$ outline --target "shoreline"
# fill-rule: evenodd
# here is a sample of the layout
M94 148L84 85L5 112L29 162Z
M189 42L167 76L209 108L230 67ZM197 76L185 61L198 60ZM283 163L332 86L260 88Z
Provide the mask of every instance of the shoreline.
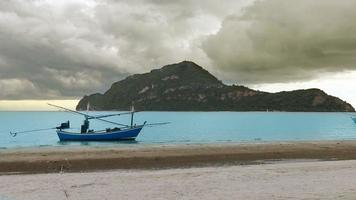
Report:
M67 148L61 147L22 149L0 150L0 174L54 173L59 172L78 172L97 171L121 169L151 169L174 168L180 168L223 165L235 165L260 164L270 160L295 160L299 159L334 160L352 160L356 159L356 141L304 141L302 142L233 143L225 144L202 144L168 145L137 146L117 147L71 147Z

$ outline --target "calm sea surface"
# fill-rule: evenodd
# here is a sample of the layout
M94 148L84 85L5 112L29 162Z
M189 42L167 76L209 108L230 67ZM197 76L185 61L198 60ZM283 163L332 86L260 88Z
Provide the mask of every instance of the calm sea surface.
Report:
M356 139L356 124L351 120L349 115L344 113L300 113L278 112L142 112L135 114L135 123L140 124L147 120L148 123L165 122L170 122L170 124L152 127L145 127L136 140L136 142L59 142L58 138L54 130L20 134L16 137L10 136L9 131L16 131L37 129L54 127L67 120L71 120L71 127L78 129L83 121L83 117L79 115L75 115L65 112L0 112L0 148L9 148L43 146L87 145L91 146L114 145L166 144L189 143L207 143L273 141L314 140L351 140ZM93 120L91 122L91 128L98 129L103 129L112 125ZM123 123L129 123L130 119L128 115L124 117L112 117L107 119ZM94 115L111 113L109 112L88 112Z

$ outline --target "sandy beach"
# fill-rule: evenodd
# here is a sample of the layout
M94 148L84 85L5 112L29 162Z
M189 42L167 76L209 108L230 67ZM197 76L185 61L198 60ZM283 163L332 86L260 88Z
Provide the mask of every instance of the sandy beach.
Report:
M210 200L221 199L255 199L262 200L269 199L273 200L292 199L327 199L332 200L339 199L352 200L356 199L356 161L315 161L309 162L296 160L292 162L280 162L269 164L255 165L183 168L154 170L119 170L100 172L78 173L58 173L44 174L10 175L0 176L0 200L17 200L21 199L32 200L66 200L70 199L81 200L112 199L190 199L206 199Z
M23 199L31 200L72 199L80 200L97 199L268 199L356 199L356 141L314 141L308 142L244 143L177 145L151 145L119 147L89 147L14 149L0 151L0 200Z

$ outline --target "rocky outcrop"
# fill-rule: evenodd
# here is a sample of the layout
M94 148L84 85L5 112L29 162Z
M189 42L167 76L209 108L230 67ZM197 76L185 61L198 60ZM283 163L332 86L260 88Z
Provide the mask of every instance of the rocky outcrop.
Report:
M286 92L270 93L253 90L244 86L228 85L224 84L203 68L192 62L186 61L179 63L165 66L160 69L156 69L144 74L135 74L113 84L109 90L103 94L98 93L83 97L77 106L77 110L86 110L89 101L92 109L97 110L128 110L132 104L139 110L174 111L264 111L268 110L273 111L318 111L353 112L354 108L349 104L336 97L331 96L318 89L299 90Z

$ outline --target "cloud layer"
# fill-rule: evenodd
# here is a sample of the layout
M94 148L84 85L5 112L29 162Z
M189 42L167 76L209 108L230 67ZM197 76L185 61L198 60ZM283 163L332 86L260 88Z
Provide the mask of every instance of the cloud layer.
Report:
M209 57L220 70L229 74L228 78L244 83L268 83L298 81L315 78L327 72L338 72L356 69L356 38L355 34L356 28L356 1L350 0L342 0L338 1L332 0L265 0L256 2L247 8L242 16L236 16L232 15L224 19L222 26L218 33L209 37L203 44L203 49Z
M77 98L87 94L107 89L111 83L133 73L141 73L163 65L184 60L192 60L212 71L223 79L246 84L295 81L314 78L326 72L337 72L356 69L356 57L356 12L353 12L356 2L349 0L312 0L264 0L260 1L248 0L181 0L173 1L151 0L63 0L59 1L41 0L5 0L0 2L0 99L60 99Z
M242 3L238 1L229 0L224 4L217 4L214 0L202 1L185 1L135 0L131 1L109 0L73 0L57 1L35 0L6 0L0 2L0 86L3 90L0 94L0 99L16 99L71 98L106 89L114 81L119 80L128 74L142 72L173 62L177 62L186 59L199 61L203 64L207 63L205 55L198 45L205 36L217 31L223 18L241 7Z

